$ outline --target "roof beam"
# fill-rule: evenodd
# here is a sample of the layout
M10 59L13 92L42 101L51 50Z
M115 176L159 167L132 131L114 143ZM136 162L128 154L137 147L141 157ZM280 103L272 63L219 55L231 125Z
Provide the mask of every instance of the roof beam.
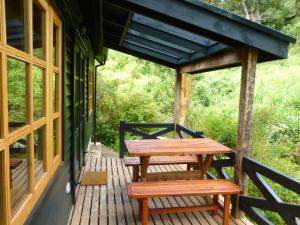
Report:
M142 59L150 61L156 63L175 69L177 66L177 64L166 60L162 58L160 58L160 56L145 55L145 53L142 53L138 51L129 49L129 48L121 46L111 43L108 41L104 41L104 45L107 49L108 48L121 52L137 57Z
M170 54L178 56L178 58L183 58L188 59L190 56L190 54L188 54L177 49L172 48L156 42L142 37L136 36L131 34L127 34L125 40L144 45L160 51L166 52Z
M216 43L215 41L202 36L201 35L192 33L174 26L172 26L161 21L152 18L137 14L135 14L132 20L135 22L137 22L148 26L165 32L179 37L187 40L201 45L208 46L212 45Z
M207 47L193 42L191 42L182 38L153 28L134 22L132 22L129 28L136 31L155 37L159 38L165 41L171 42L185 47L194 51L198 51L203 52L203 55L205 55L207 51Z
M241 64L242 58L242 49L238 49L240 50L228 51L224 52L204 58L189 64L184 65L179 67L178 69L179 73L186 73L193 74L201 72L205 72L229 67L236 65Z
M125 40L123 44L123 46L128 48L145 54L154 56L158 58L164 59L167 61L172 62L177 64L179 59L181 59L177 56L157 49L155 49L151 47L140 44L133 42Z
M151 36L147 34L142 33L135 30L129 29L128 29L127 33L130 34L141 37L145 39L153 41L169 47L179 50L188 54L192 54L196 52L195 51L187 48L184 46L178 45L175 43L163 40L156 37Z
M128 28L132 19L133 15L133 12L130 11L128 14L128 15L125 26L124 27L121 38L119 44L120 45L122 45L124 41L125 36L128 30Z
M177 27L206 37L223 43L230 46L237 48L244 46L251 46L260 49L273 55L274 59L279 58L287 58L288 48L290 42L294 42L295 40L281 33L232 14L200 1L192 0L118 0L110 0L110 2L121 5L121 6L147 16L156 18L159 20Z

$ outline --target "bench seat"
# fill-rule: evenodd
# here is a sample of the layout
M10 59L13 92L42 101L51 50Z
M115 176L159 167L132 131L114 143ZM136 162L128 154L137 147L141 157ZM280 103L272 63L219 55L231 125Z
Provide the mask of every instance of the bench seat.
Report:
M183 156L151 156L149 161L149 165L166 165L183 164L187 164L187 170L190 170L192 167L197 168L197 156L193 155L185 155ZM124 157L124 162L125 166L133 166L133 181L135 182L139 181L139 174L140 158L138 157Z
M221 179L219 180L193 180L167 181L145 182L135 182L128 184L128 194L129 198L133 198L138 200L140 204L140 217L143 225L148 225L148 215L151 214L170 213L192 211L211 211L215 213L218 209L223 209L223 225L229 225L230 209L230 196L240 194L241 190L239 186L232 182L228 180ZM148 209L148 199L155 197L164 197L187 196L208 196L213 194L213 203L209 205L201 206L188 207L166 208L162 208ZM218 195L224 195L224 206L221 206L218 201Z
M184 156L154 156L150 157L149 165L163 165L182 164L197 163L197 157L193 155L186 155ZM125 166L139 166L140 164L140 158L138 157L124 157L124 162Z

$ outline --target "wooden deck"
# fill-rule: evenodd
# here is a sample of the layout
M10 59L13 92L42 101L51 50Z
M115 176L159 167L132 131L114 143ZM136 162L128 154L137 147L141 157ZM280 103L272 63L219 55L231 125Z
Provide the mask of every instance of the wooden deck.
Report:
M132 169L125 167L123 162L116 154L104 152L101 156L101 149L99 144L98 147L92 146L92 151L87 155L86 164L84 171L108 171L108 184L104 186L80 186L78 190L77 199L69 220L71 225L99 225L131 225L140 224L138 220L138 204L136 200L129 200L127 194L127 183L131 182L132 178ZM207 212L202 212L180 213L173 214L151 215L149 219L149 225L215 225L222 224L222 212L219 210L217 214L213 216ZM149 202L149 206L153 208L158 207L198 206L203 204L207 201L201 197L170 197L166 198L155 198ZM175 171L184 170L183 166L151 166L149 170L153 172L170 171ZM231 225L252 225L252 223L245 219L241 220L235 220L232 218L230 222Z

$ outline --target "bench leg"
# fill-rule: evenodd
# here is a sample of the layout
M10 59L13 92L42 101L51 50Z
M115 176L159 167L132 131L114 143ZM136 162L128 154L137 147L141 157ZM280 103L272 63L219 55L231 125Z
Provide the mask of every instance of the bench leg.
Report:
M141 203L142 207L142 216L141 214L142 220L142 225L148 225L148 199L146 198L147 199L142 199L141 201L142 205Z
M218 198L220 196L216 195L213 195L213 205L219 205ZM214 216L217 212L217 210L213 210L212 213Z
M136 165L134 166L133 167L133 182L138 182L139 180L139 167L140 166Z
M229 224L230 212L230 195L228 194L224 196L224 201L223 216L223 225L227 225Z

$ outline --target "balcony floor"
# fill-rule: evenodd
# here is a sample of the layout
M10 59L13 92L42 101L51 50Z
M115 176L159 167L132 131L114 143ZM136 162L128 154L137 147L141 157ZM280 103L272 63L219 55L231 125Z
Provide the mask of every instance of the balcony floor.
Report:
M87 156L86 163L84 171L108 171L108 184L101 186L79 186L76 203L69 219L71 225L131 225L140 224L138 221L138 204L136 200L128 200L126 184L132 181L132 169L125 167L121 159L119 159L117 154L110 151L101 145L91 145L91 149ZM151 215L149 219L149 225L215 225L222 224L222 212L219 210L217 214L213 216L207 212L199 212ZM149 206L153 208L158 207L178 207L191 206L205 204L206 200L201 197L170 197L168 198L156 198L149 201ZM174 171L183 170L184 166L151 166L150 171ZM237 220L232 218L229 225L253 225L247 219Z

